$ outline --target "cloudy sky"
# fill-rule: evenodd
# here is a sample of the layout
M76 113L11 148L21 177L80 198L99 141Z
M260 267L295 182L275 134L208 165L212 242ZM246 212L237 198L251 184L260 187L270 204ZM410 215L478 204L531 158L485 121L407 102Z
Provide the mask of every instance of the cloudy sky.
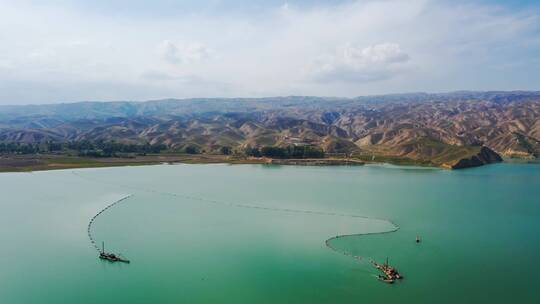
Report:
M316 1L234 0L230 1L116 0L77 1L73 0L28 1L24 0L0 0L0 104L50 103L89 100L142 100L175 97L253 97L287 95L351 96L421 91L434 92L461 90L540 90L540 4L536 1L466 1L402 0Z

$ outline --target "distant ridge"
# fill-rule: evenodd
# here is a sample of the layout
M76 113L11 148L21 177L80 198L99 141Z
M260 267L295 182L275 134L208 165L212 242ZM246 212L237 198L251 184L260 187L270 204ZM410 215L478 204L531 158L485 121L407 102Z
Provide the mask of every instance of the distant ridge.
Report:
M450 164L479 153L481 146L506 157L535 158L540 155L540 91L494 91L482 92L460 91L447 93L418 93L366 96L351 98L295 96L258 98L204 98L152 100L143 102L124 101L112 102L87 102L16 106L0 106L0 142L28 143L78 141L113 141L138 144L164 144L177 151L191 146L207 153L217 153L224 146L240 151L248 147L301 145L319 146L328 153L354 154L363 157L381 157L406 159L438 165ZM492 162L498 158L488 157Z

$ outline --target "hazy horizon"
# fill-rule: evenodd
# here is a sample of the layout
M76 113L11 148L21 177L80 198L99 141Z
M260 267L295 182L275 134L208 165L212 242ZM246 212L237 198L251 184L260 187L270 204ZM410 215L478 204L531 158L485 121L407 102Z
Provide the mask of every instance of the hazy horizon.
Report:
M406 92L382 94L375 94L352 96L331 96L303 95L259 96L218 97L207 97L203 96L195 97L168 97L152 99L136 100L135 99L129 100L72 100L43 103L0 104L0 107L4 106L8 107L17 106L28 106L51 105L65 104L88 103L119 103L123 102L134 103L140 103L171 100L179 101L186 100L194 100L199 99L203 100L207 99L224 100L235 100L237 99L246 100L270 99L299 97L329 99L350 99L376 97L423 94L430 95L439 95L465 93L540 93L540 90L490 90L486 91L476 90L454 90L456 91L433 92Z

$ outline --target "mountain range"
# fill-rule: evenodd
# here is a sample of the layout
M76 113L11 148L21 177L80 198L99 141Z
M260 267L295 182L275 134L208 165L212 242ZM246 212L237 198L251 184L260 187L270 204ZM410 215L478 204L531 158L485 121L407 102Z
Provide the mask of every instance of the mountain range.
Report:
M262 98L228 98L165 99L141 102L124 101L114 102L84 102L40 105L0 106L0 142L32 143L78 141L112 141L135 144L164 144L172 150L180 150L193 146L203 153L217 153L223 147L229 147L238 151L250 147L304 145L318 146L328 154L338 153L366 157L385 157L409 159L436 165L457 166L465 159L472 159L488 152L486 162L497 157L539 158L540 154L540 92L520 91L505 92L501 91L481 92L464 91L438 94L419 93L341 98L298 96Z

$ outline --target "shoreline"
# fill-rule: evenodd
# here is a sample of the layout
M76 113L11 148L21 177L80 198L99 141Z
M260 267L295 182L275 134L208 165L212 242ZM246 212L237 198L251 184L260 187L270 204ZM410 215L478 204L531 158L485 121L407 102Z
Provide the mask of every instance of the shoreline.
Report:
M37 155L0 155L0 173L48 171L52 170L73 169L118 167L129 166L144 166L166 164L255 164L297 166L360 166L368 164L388 164L406 167L415 167L447 169L454 170L454 168L447 168L423 162L409 161L398 161L394 162L387 159L379 161L371 161L355 158L329 158L307 159L279 159L229 156L225 155L199 154L161 154L138 156L131 158L109 157L111 158L98 158L71 156L56 154L41 154ZM517 163L538 164L540 160L536 161L516 161L512 159L504 159L504 162L511 163Z
M182 163L187 164L253 164L288 165L321 166L363 165L367 162L353 159L323 158L319 159L279 159L240 157L234 157L223 155L197 154L198 155L178 154L164 154L140 156L132 158L119 158L115 157L105 158L96 158L60 155L44 155L18 155L0 156L0 173L15 172L28 172L58 170L66 169L95 168L129 166L138 166Z

